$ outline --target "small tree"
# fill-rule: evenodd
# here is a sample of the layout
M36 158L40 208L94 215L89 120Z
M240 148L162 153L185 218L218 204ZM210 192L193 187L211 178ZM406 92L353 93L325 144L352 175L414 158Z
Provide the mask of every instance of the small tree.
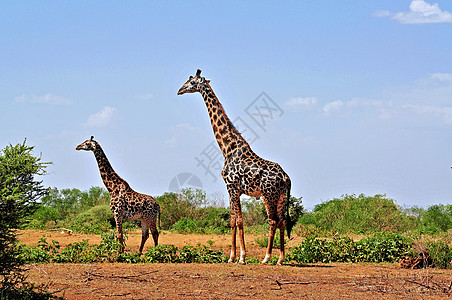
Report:
M52 295L42 290L42 287L37 287L25 281L26 277L22 273L24 264L18 257L19 251L17 245L17 241L15 230L20 227L37 208L37 200L46 194L48 190L44 188L41 181L35 179L35 175L41 175L45 174L45 168L48 163L42 162L40 157L35 157L32 153L33 147L27 146L25 141L21 144L6 146L0 153L0 280L1 284L0 291L0 299L31 299L48 298Z

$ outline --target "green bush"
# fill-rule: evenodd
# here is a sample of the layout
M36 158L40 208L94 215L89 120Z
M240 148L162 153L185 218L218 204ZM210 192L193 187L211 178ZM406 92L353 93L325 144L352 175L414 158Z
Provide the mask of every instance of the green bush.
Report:
M32 216L32 219L28 225L29 228L44 229L51 229L57 227L57 220L59 220L58 215L58 210L55 208L41 205Z
M263 248L269 247L268 246L268 236L263 236L255 239L255 243L259 246ZM280 237L279 230L278 230L275 235L273 242L273 248L278 249L280 249ZM287 241L284 238L284 243L285 245Z
M429 242L425 245L433 262L434 267L440 268L443 269L451 269L452 267L452 247L451 247L446 243L442 241L439 241L435 242Z
M98 205L100 206L95 206L74 216L73 220L69 223L69 227L75 231L90 234L99 234L107 232L112 228L111 226L112 222L114 225L114 218L109 206L110 205Z
M86 191L81 191L77 189L65 189L59 190L56 188L50 189L49 194L43 197L42 198L38 209L34 214L28 228L48 229L46 228L65 226L70 227L70 226L74 220L74 216L81 214L97 206L109 206L110 196L105 188L97 187L92 187ZM86 232L87 228L84 228L82 232ZM98 228L93 231L99 232Z
M384 195L376 195L371 197L360 194L359 196L351 195L347 195L316 205L313 212L309 214L305 214L301 219L301 224L305 225L312 224L325 231L343 234L353 233L358 234L371 234L383 231L392 232L403 232L415 226L410 220L391 199L387 199Z
M184 234L197 233L201 233L201 229L196 221L188 218L187 217L183 217L177 221L172 227L172 231Z
M162 228L168 230L177 222L184 217L188 219L201 219L204 217L202 209L200 208L207 207L207 201L205 192L201 190L184 189L179 194L175 193L166 193L163 195L156 198L157 203L159 203L161 210L161 224Z
M355 243L351 238L346 237L340 238L335 238L331 240L319 239L313 236L306 239L301 244L290 249L288 259L301 263L309 263L322 262L326 263L335 262L396 262L412 253L413 241L400 235L395 234L383 236L376 236L363 239Z
M433 205L428 207L428 209L421 214L421 221L419 226L421 230L420 231L424 230L427 234L428 233L432 234L440 232L444 232L452 228L452 205L443 205Z
M26 262L21 255L22 247L18 247L16 233L15 229L22 228L33 214L38 207L38 200L43 196L48 193L48 189L43 186L42 181L35 179L39 175L44 175L46 166L50 163L42 162L40 157L34 156L32 152L34 147L26 145L26 140L23 143L15 145L8 145L0 151L0 299L45 299L56 298L53 294L46 291L47 286L36 286L26 281L26 276L22 274L24 270L23 266ZM39 254L35 257L42 259Z
M145 254L146 261L150 263L173 263L177 261L177 249L178 248L173 245L159 245L157 246L149 249Z
M386 235L379 235L363 239L355 243L355 257L354 262L396 262L405 257L412 255L413 241L410 239L398 234L390 234Z
M245 198L241 200L243 220L244 222L244 226L256 226L266 224L268 223L268 219L266 209L264 204L262 200L254 197L248 197L250 198Z

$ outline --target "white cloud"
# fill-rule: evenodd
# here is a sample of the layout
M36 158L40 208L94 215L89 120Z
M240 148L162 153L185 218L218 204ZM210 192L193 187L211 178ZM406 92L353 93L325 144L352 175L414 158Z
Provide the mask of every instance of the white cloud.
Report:
M172 148L181 147L181 144L182 145L186 144L187 140L190 140L191 144L197 144L193 142L195 138L200 136L200 131L198 127L191 126L190 124L186 123L182 123L170 128L171 136L170 138L165 140L164 142L166 146L168 146Z
M300 97L296 98L292 98L285 102L284 104L285 108L289 110L289 111L293 111L297 112L306 109L312 108L316 106L317 104L317 99L314 97L309 97L301 98L303 97Z
M342 108L345 104L344 102L340 100L337 100L326 104L323 108L323 112L327 114L329 114L335 111L337 111Z
M445 82L452 82L452 73L435 73L431 75L431 79L440 80L438 81Z
M383 102L381 101L368 99L360 98L354 98L351 100L346 102L346 105L349 107L371 107L382 106L383 104Z
M393 14L389 11L383 10L379 10L375 11L372 15L375 17L387 17L392 15Z
M28 96L24 94L20 96L14 98L15 103L16 102L31 103L40 103L58 105L67 105L72 104L72 100L62 97L54 95L50 93L41 96L38 96L34 95Z
M414 112L418 114L424 115L428 115L437 116L442 118L446 124L452 124L452 107L446 106L423 105L414 105L408 104L410 105L404 105L403 108L405 108Z
M146 93L148 94L141 94L136 96L137 99L144 100L148 100L153 98L155 96L151 93Z
M409 11L406 11L394 13L387 11L382 10L374 12L374 17L386 17L390 16L391 18L400 22L404 24L415 24L438 23L452 23L452 13L445 11L441 10L438 3L430 4L422 0L412 0L409 6Z
M116 119L119 112L119 110L113 107L107 106L105 106L101 111L94 114L90 115L84 125L88 127L103 127L109 125L112 121Z

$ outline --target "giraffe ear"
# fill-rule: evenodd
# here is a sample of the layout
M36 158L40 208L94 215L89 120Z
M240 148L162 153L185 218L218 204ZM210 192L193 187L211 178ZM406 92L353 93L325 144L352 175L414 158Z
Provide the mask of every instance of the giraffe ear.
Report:
M200 76L202 71L199 69L198 68L196 75L197 76L199 77Z

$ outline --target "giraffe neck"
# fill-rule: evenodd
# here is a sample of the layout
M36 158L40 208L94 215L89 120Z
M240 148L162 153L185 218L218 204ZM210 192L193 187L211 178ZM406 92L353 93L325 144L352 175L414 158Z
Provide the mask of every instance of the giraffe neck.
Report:
M114 190L114 186L118 185L121 183L125 182L114 170L112 167L103 150L98 143L96 149L93 151L98 165L101 177L107 189L110 193Z
M229 119L224 109L213 91L209 84L206 82L201 92L209 114L213 132L222 153L225 158L229 157L236 149L245 146L249 146L248 144Z

